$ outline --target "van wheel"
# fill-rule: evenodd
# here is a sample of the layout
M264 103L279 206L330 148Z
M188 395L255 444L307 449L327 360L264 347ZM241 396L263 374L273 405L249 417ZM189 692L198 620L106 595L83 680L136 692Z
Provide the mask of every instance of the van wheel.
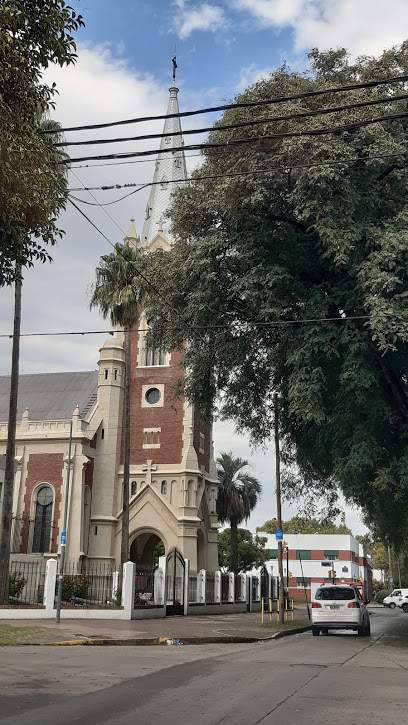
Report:
M408 603L404 603L401 608L402 608L402 609L404 613L408 613Z
M395 609L396 608L396 604L393 602L392 601L389 605L390 610L391 609Z
M320 632L319 628L313 627L312 628L312 634L314 637L319 636Z

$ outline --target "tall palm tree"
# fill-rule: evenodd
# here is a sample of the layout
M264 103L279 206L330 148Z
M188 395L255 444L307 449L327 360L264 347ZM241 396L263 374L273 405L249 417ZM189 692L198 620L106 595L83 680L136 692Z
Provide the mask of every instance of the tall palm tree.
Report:
M231 548L230 557L232 571L238 574L238 526L243 520L247 520L258 501L262 488L258 479L243 470L250 464L246 460L233 456L231 452L223 452L217 459L217 467L219 482L217 504L217 512L220 523L230 522L231 531L230 544Z
M100 263L96 270L96 279L93 290L90 307L97 307L105 319L110 318L112 324L121 326L124 330L125 366L125 379L122 429L123 433L123 453L124 459L121 548L121 565L129 560L129 478L130 456L130 391L131 369L131 331L137 324L141 314L143 293L139 282L137 270L141 263L141 253L134 248L127 245L116 244L114 252L101 257Z

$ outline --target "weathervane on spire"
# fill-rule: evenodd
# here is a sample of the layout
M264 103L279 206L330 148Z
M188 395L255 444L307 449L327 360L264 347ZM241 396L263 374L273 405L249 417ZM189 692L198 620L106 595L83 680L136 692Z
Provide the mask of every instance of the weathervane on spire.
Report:
M176 79L176 70L178 66L177 67L176 56L175 54L172 59L172 73L173 81L177 80Z

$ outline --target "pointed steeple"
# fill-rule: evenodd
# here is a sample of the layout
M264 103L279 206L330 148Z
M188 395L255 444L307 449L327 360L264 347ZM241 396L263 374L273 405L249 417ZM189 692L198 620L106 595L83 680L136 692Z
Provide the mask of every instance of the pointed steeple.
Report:
M141 242L142 246L146 246L154 238L158 231L162 232L167 239L171 242L169 230L170 225L166 213L171 204L171 196L178 184L168 183L180 179L185 179L187 175L186 164L182 136L163 136L160 147L160 152L156 161L153 181L146 210ZM177 66L173 59L173 80L169 91L170 95L167 110L167 116L179 113L178 96L179 89L175 86L175 70ZM164 125L163 133L167 134L181 131L180 117L172 118L166 117Z
M130 246L136 247L140 245L140 239L137 233L133 217L130 221L128 229L124 238L124 244Z

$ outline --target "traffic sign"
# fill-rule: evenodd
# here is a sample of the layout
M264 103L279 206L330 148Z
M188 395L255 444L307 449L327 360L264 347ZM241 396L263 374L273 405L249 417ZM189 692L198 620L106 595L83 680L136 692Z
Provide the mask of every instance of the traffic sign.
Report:
M278 528L275 532L275 537L277 541L283 541L284 535L284 533L282 529Z
M66 531L61 531L60 537L60 541L62 545L65 545L66 543Z

